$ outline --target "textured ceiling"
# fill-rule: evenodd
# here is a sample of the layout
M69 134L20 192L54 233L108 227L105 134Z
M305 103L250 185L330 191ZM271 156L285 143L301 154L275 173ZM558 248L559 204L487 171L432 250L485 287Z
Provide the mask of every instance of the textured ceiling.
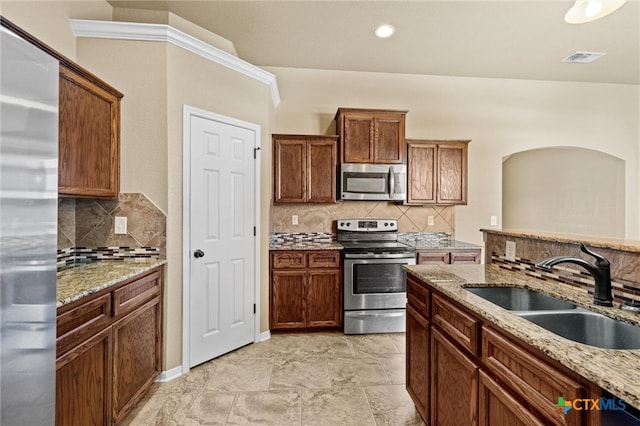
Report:
M410 1L140 1L109 0L113 7L169 11L231 41L239 57L257 66L270 66L397 73L544 80L640 84L640 0L630 0L617 11L597 21L576 25L566 24L562 19L574 0ZM591 64L564 63L560 61L575 51L593 51L607 54ZM398 30L392 39L380 40L373 37L373 30L379 23L392 23Z

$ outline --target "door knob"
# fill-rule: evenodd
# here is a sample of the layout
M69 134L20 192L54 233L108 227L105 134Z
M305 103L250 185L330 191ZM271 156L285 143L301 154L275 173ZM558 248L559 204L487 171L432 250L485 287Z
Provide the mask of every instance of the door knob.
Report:
M201 250L199 249L194 252L194 256L195 258L199 258L204 257L205 253Z

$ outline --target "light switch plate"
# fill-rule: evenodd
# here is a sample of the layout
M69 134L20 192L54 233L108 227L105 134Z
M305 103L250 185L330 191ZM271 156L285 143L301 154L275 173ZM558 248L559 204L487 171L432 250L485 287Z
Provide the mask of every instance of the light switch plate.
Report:
M515 261L516 255L516 243L513 241L506 241L506 243L505 258L510 261Z
M126 234L127 232L127 217L117 217L116 215L115 220L114 233L117 234Z

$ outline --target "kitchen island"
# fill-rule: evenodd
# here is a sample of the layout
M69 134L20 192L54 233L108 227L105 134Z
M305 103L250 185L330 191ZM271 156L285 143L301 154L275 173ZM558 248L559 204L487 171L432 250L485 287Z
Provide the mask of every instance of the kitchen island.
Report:
M535 366L538 361L545 366L539 370L540 376L531 373L535 368L523 373L526 369L521 367L518 374L530 375L523 379L508 379L521 386L516 393L532 402L535 398L534 393L540 392L540 401L548 406L537 412L543 420L556 424L582 424L579 418L574 423L557 414L554 405L559 397L569 400L568 395L554 394L539 384L548 375L552 378L557 368L560 385L576 390L576 396L586 398L598 394L600 388L625 401L629 405L640 408L640 350L618 350L604 349L567 340L536 325L517 315L465 290L465 287L482 286L521 287L539 291L590 310L640 326L640 315L622 311L617 307L610 308L593 305L591 295L562 284L504 271L495 266L471 265L457 265L439 266L418 265L404 267L408 273L408 305L418 318L418 328L422 325L422 336L445 335L441 331L449 326L433 328L442 318L454 324L450 329L467 343L468 352L460 357L477 384L478 380L494 383L484 370L491 371L497 364L494 358L500 358L504 361L511 356L512 350L488 353L496 350L493 344L504 336L518 350L526 352L526 359L536 359L530 365ZM431 366L431 373L416 370L418 363L412 358L412 329L408 324L407 337L407 386L412 393L412 377L427 377L432 380L439 367ZM486 413L482 413L482 402L493 401L490 386L486 385L479 390L480 418L487 420ZM422 351L437 354L444 345L437 339L431 339L431 350L422 346ZM460 316L450 316L443 307L459 308ZM575 409L565 418L570 419L572 415L596 416L591 413L577 413ZM425 403L421 415L430 416L429 403ZM529 387L527 379L538 383ZM424 307L419 313L415 306ZM422 396L430 391L423 388ZM458 325L462 332L454 330ZM436 398L431 391L431 398Z

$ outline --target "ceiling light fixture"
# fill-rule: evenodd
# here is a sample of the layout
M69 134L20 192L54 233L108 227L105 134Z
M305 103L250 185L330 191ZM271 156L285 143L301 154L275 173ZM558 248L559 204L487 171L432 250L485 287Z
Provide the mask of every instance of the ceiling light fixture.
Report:
M565 22L572 24L577 24L590 22L605 16L613 12L622 6L627 0L575 0L575 4L569 10L565 15Z
M389 24L384 24L379 26L375 29L374 34L379 38L388 38L392 36L395 32L396 30L394 26Z

